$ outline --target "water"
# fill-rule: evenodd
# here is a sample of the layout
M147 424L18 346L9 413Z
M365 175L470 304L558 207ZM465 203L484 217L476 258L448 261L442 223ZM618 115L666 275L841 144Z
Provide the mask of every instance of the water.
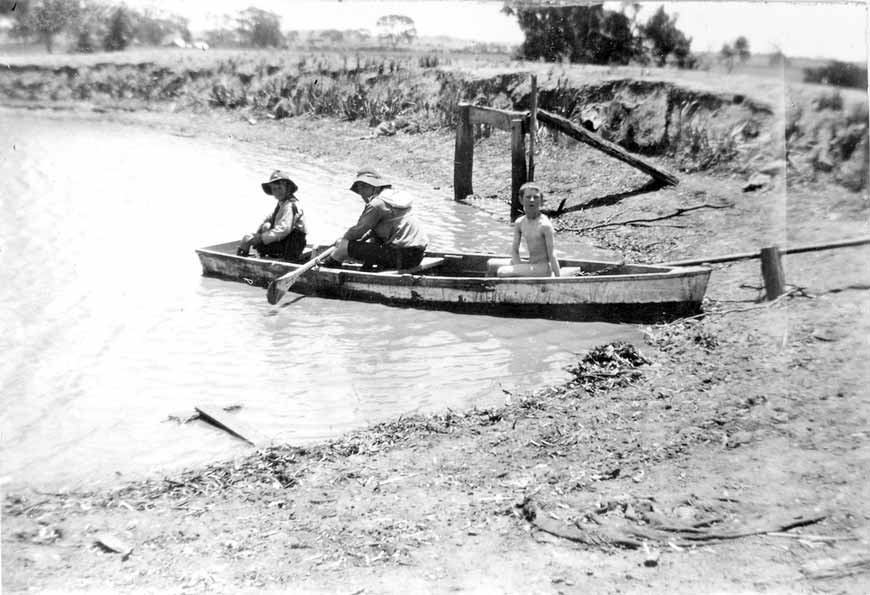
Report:
M633 327L452 314L307 297L280 309L268 308L262 288L202 277L194 248L241 237L270 212L274 203L258 187L273 168L286 169L295 174L313 242L331 242L356 220L363 203L347 190L354 171L243 143L180 137L139 127L82 120L71 116L0 109L0 202L0 297L2 301L0 383L2 410L2 476L4 483L70 487L158 473L233 456L251 447L199 421L182 425L166 420L170 414L192 414L195 404L242 405L235 416L279 441L302 444L406 413L499 404L507 391L517 392L566 379L565 369L585 349L607 340L638 338ZM510 245L510 228L474 208L454 203L448 193L399 180L416 197L416 209L437 248L505 251ZM594 255L587 247L559 245L564 252Z

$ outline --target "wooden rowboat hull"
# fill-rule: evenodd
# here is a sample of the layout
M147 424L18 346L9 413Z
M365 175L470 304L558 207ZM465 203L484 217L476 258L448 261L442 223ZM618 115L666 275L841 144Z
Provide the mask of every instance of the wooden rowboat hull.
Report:
M561 259L559 264L566 269L579 268L585 275L554 278L526 278L504 279L485 276L487 260L507 256L490 254L427 252L424 264L429 263L429 269L415 272L390 271L365 272L355 268L334 269L321 267L305 272L293 286L292 291L301 294L420 308L427 308L505 316L526 316L564 320L597 320L639 322L654 322L699 313L710 274L710 268L623 264L610 262ZM265 287L274 279L296 269L301 265L276 260L236 256L237 241L196 250L205 274Z

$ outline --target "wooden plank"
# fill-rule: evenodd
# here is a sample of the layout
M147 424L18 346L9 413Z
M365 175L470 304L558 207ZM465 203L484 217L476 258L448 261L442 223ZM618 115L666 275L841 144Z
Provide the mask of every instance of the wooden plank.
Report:
M525 148L525 137L522 120L513 120L511 148L512 160L512 186L510 218L512 222L516 220L522 212L521 203L519 197L519 188L526 182L527 170Z
M542 123L572 137L632 166L646 173L661 183L668 185L677 185L679 181L674 175L655 167L632 155L617 145L577 125L565 118L543 110L538 110L537 117Z
M258 448L262 448L268 446L271 440L254 428L237 419L233 416L228 414L219 406L212 404L195 405L196 410L204 420L218 427Z
M791 254L825 250L864 245L870 244L870 237L863 237L835 242L830 242L792 247L781 250L781 254ZM661 263L664 266L688 266L729 262L758 258L760 257L760 252L749 252L747 253L738 253L712 257L691 259Z
M529 121L529 146L528 169L527 181L534 181L535 177L535 157L534 157L536 141L537 119L537 79L536 75L531 75L531 105Z
M781 253L779 247L773 246L763 248L760 253L761 263L761 269L765 287L767 300L773 300L782 295L785 289L785 279L781 261Z
M521 112L464 104L459 104L460 108L469 107L469 115L471 124L481 123L488 124L496 128L507 131L511 131L513 126L512 121L519 119L524 120L527 116L526 112Z
M454 200L465 200L467 196L473 194L472 181L473 159L473 129L470 119L470 105L459 104L459 121L457 126L454 165Z
M405 269L398 271L401 273L414 274L426 271L434 268L446 262L446 258L440 257L424 257L420 264L415 267L409 269Z

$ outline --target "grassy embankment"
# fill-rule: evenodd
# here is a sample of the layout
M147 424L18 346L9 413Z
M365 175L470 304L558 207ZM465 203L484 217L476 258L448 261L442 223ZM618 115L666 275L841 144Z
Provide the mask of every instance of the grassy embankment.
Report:
M787 82L781 77L629 67L568 66L512 62L508 59L429 53L325 53L141 50L131 53L84 56L13 57L0 74L0 96L12 103L90 104L111 109L231 110L279 119L309 115L368 122L379 134L416 133L454 126L458 101L511 109L526 109L529 104L529 73L539 74L540 107L588 124L604 136L637 153L668 158L678 170L686 172L712 170L735 172L749 176L761 169L775 175L787 167L790 181L832 180L854 191L868 186L868 106L866 93Z

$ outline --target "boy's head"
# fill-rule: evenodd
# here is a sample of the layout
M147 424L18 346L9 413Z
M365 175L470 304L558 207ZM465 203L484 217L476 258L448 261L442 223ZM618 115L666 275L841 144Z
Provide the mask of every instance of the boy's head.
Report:
M288 196L293 196L298 189L296 184L290 177L288 173L280 170L276 170L272 172L269 180L261 184L263 191L267 194L271 195L280 200Z
M537 217L543 204L544 200L543 194L540 186L533 182L529 182L522 185L519 190L519 197L526 215L533 217Z

